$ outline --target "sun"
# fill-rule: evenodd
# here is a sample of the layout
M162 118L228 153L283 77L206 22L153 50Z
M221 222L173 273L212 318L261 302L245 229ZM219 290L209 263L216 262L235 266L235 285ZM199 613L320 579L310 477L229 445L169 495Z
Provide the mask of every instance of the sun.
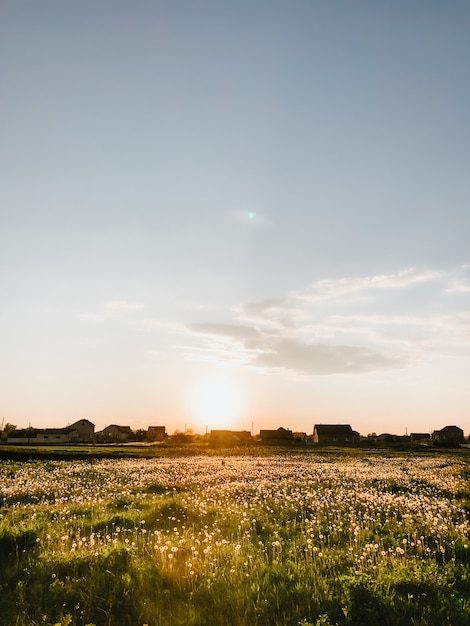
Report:
M222 429L231 427L242 415L244 407L243 394L237 383L233 379L224 377L217 376L203 379L197 382L191 390L190 399L190 408L194 418L202 425L212 429Z

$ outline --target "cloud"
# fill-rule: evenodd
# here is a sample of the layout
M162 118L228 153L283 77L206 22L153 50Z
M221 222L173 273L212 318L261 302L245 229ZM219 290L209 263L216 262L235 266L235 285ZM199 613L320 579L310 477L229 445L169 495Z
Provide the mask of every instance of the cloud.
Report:
M234 324L199 323L187 325L188 330L204 336L204 344L196 347L185 346L186 353L192 358L220 362L229 362L252 366L272 371L284 370L302 374L318 374L359 373L389 368L402 367L407 363L406 358L395 355L391 356L362 346L342 345L335 345L317 342L311 343L287 336L284 332L266 333L253 327Z
M256 302L249 302L236 307L234 310L241 320L248 321L266 329L277 330L291 328L296 326L300 321L305 319L305 313L304 309L288 298L280 299L269 299Z
M191 349L192 358L212 359L220 363L233 362L270 371L288 371L300 374L321 375L345 373L361 373L411 366L432 358L465 356L470 351L470 313L461 310L443 314L442 306L445 283L436 280L446 277L448 283L456 274L427 270L406 269L395 273L316 281L302 290L293 291L282 297L242 303L232 309L234 323L220 323L214 320L201 323L187 324L186 329L196 341L200 337L199 343ZM433 281L435 286L434 293L429 290L414 292L413 286ZM390 297L390 292L405 290L405 297ZM350 294L367 292L368 298L350 298ZM339 315L346 305L348 313Z
M345 373L361 373L406 366L407 362L405 357L397 355L387 355L364 347L347 345L309 344L290 339L283 339L274 343L270 349L255 357L252 364L263 367L288 370L303 374L327 375Z
M288 371L300 374L314 374L318 375L348 373L359 373L406 366L407 362L405 357L397 355L390 355L362 346L328 344L319 342L309 343L290 337L285 337L282 333L274 334L261 333L254 328L233 325L206 324L187 325L190 330L204 335L203 345L183 347L187 356L192 359L251 366L272 371Z
M188 329L196 333L208 335L219 335L232 338L233 339L243 340L259 338L260 334L256 328L242 325L230 324L198 323L187 324Z
M454 281L446 291L448 293L470 293L470 285L469 283L465 283L461 281Z
M438 279L444 275L440 272L426 270L406 269L395 274L368 276L343 278L334 280L329 279L325 279L317 281L308 287L305 291L293 293L293 296L301 300L312 302L337 298L344 295L368 290L381 289L402 289L421 282L425 282Z
M221 364L230 364L247 365L252 359L257 350L259 345L262 340L262 336L256 328L239 324L194 323L185 325L186 332L190 332L192 336L200 337L202 341L197 346L191 345L180 346L189 360L200 360L214 362Z
M454 343L459 343L462 347L466 345L470 349L470 312L466 311L450 315L439 316L436 320L436 332L440 332L441 336L445 334L452 339Z

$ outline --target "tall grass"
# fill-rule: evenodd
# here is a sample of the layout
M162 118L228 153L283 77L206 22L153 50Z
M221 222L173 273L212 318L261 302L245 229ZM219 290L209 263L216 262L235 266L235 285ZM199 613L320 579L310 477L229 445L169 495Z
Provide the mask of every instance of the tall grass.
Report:
M114 626L163 625L315 625L319 624L450 625L470 624L470 566L468 465L464 458L448 456L422 458L340 455L317 458L310 454L277 455L257 457L203 457L0 463L1 492L0 527L0 622L10 625L31 626L42 624Z

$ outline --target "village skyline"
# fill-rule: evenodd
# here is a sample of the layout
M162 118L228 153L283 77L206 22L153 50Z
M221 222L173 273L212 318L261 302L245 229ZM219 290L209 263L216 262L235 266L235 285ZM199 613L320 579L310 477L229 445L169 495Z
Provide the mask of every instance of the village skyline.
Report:
M353 420L347 419L347 417L333 417L326 419L316 415L310 421L299 424L293 419L286 417L278 419L265 419L260 422L253 420L243 419L234 421L228 420L211 420L194 422L181 420L175 422L161 419L157 416L147 421L140 419L111 419L105 422L88 417L76 419L48 420L21 419L16 421L5 416L0 418L0 432L6 427L14 427L20 430L31 428L39 430L44 429L63 429L80 420L91 422L98 432L113 426L129 429L133 432L145 430L158 424L165 429L166 436L177 433L193 433L199 435L207 435L213 430L224 430L247 431L254 435L262 430L282 427L294 432L300 432L313 433L314 424L355 424ZM355 429L362 437L372 433L381 434L407 435L412 432L425 432L430 434L445 424L455 424L465 432L470 431L465 425L449 416L444 416L423 428L419 428L419 422L415 423L411 420L401 428L397 428L393 423L385 424L385 428L378 428L384 425L383 421L377 420L374 427L374 422L369 423L372 427L365 430Z
M2 442L12 444L31 444L118 443L130 443L140 441L146 441L150 443L163 442L167 440L179 441L180 443L205 440L213 444L222 444L245 445L251 441L266 442L272 444L286 444L308 442L321 443L323 438L329 443L351 444L368 439L375 442L390 443L400 443L409 442L417 444L444 443L463 443L465 438L464 430L458 426L448 424L442 428L426 432L412 432L398 433L389 431L381 433L372 432L365 434L354 430L350 424L315 423L312 428L312 433L294 430L281 426L276 428L264 429L255 432L253 423L251 430L209 429L202 433L186 428L169 433L164 425L153 425L146 428L132 429L129 425L113 424L106 425L102 430L95 431L95 424L87 419L81 419L76 422L59 428L36 428L30 424L27 428L20 428L9 422L1 425L0 433Z

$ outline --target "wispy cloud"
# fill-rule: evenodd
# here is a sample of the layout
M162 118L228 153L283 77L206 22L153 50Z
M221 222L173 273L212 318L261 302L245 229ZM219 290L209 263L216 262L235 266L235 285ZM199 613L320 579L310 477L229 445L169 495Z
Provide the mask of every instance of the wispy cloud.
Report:
M221 362L233 362L270 371L288 371L301 374L313 374L362 373L410 366L436 356L463 356L470 350L470 313L463 311L446 314L429 311L424 314L419 292L413 293L414 286L427 282L435 285L435 295L430 298L431 302L445 293L452 274L430 270L407 269L393 274L354 277L316 281L302 290L293 291L284 297L242 303L232 310L234 318L232 323L207 322L187 325L187 329L199 343L191 350L192 358L212 359ZM350 294L367 292L369 297L351 300ZM348 306L348 314L334 312L336 307L342 311ZM406 288L406 296L397 297Z
M317 281L311 285L304 291L292 294L299 299L311 302L336 298L352 293L381 289L403 289L415 284L429 281L437 279L444 275L440 272L426 270L406 269L395 274L342 278L334 280L325 279Z
M257 338L261 335L256 328L242 325L230 324L198 323L187 324L188 328L196 333L211 335L219 335L231 337L235 339L246 340Z
M446 290L447 293L470 293L470 283L466 283L462 281L454 281Z
M287 297L286 298L270 299L257 302L248 302L234 308L234 312L240 320L252 323L266 329L279 330L293 327L306 318L306 314L304 308L296 303L294 299Z
M313 374L320 375L346 373L361 373L400 367L404 367L408 361L404 355L385 354L365 347L345 345L332 345L317 343L309 344L290 339L282 339L273 343L271 348L256 356L251 364L268 368L289 370L302 374Z
M165 345L187 359L256 368L269 372L289 372L301 375L328 375L348 373L363 373L414 366L433 358L466 357L470 352L470 305L463 267L448 272L408 269L394 273L320 280L279 297L239 303L230 310L193 307L185 309L198 319L184 323L151 317L142 303L126 299L107 301L94 313L83 313L79 319L88 322L111 322L127 326L129 330L167 338ZM454 291L461 294L458 298L450 296ZM426 283L426 290L419 286Z
M248 332L241 331L239 327L228 325L201 324L190 325L190 329L204 337L203 343L195 348L184 347L191 358L248 365L272 371L284 370L302 374L318 374L357 373L405 366L407 359L402 355L382 353L363 346L305 342L282 333L268 334L252 329Z

